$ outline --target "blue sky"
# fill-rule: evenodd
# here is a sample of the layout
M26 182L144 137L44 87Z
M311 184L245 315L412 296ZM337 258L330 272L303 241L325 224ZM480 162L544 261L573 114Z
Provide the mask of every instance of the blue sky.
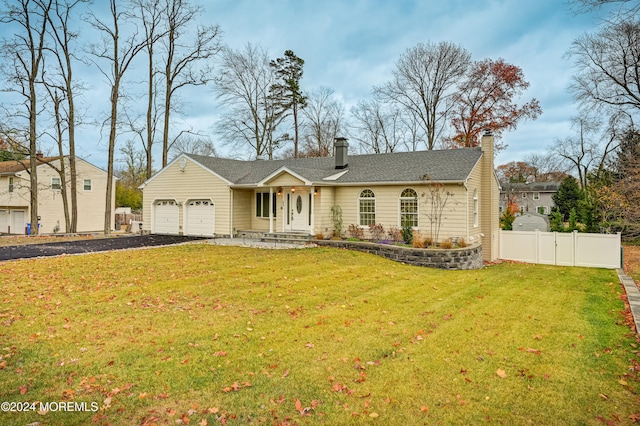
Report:
M280 57L287 48L305 60L302 89L311 90L324 86L333 89L337 98L344 103L346 111L359 101L370 98L372 86L382 84L391 78L391 72L400 54L419 43L449 41L460 45L470 52L474 60L501 58L522 68L530 87L520 100L524 103L534 97L539 100L544 113L535 121L521 123L516 131L505 133L504 140L509 146L497 159L498 164L521 159L526 153L543 151L555 138L564 138L571 133L569 120L576 114L576 108L567 89L574 66L566 54L573 40L582 33L594 30L602 18L596 14L574 15L564 0L342 0L191 0L204 8L203 23L218 24L223 32L222 43L236 49L241 49L248 43L256 44L267 50L272 58ZM217 106L214 91L200 88L182 96L191 103L185 110L187 124L212 135ZM83 126L78 155L101 167L106 167L107 133L102 134L93 126ZM81 76L87 83L84 105L95 113L108 111L108 89L101 75L95 69L82 71ZM221 146L220 153L230 155L228 149Z
M339 1L280 0L260 1L238 0L201 0L208 16L222 27L224 43L239 50L248 42L260 44L274 57L282 56L285 49L290 49L305 60L302 87L310 89L325 86L331 88L348 109L360 100L369 98L373 86L382 84L391 78L391 72L400 54L421 42L451 41L467 49L474 60L501 58L522 68L530 87L522 98L523 103L534 97L540 101L544 113L535 121L522 123L516 131L505 133L504 140L510 147L497 158L498 163L521 159L526 153L541 151L556 138L565 138L570 132L570 118L576 114L576 108L567 89L574 66L566 54L573 40L582 33L593 30L600 21L597 15L574 15L564 0L397 0L393 1L375 0Z

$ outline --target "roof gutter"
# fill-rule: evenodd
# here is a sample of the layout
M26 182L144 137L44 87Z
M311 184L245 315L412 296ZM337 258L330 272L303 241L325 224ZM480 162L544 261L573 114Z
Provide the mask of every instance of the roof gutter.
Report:
M341 183L321 181L319 182L310 182L306 185L291 185L294 186L307 186L330 187L343 187L366 186L391 186L414 185L446 184L455 185L465 185L466 180L420 180L418 181L382 181L360 182L347 182ZM229 186L232 188L237 189L249 189L267 187L270 185L246 184L237 184ZM286 185L272 185L275 186L288 186Z

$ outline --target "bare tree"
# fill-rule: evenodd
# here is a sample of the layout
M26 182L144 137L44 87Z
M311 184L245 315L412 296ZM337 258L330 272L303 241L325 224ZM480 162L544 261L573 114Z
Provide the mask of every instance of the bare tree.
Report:
M218 133L231 144L242 149L249 147L254 158L260 158L266 155L270 160L279 143L278 139L274 134L283 117L278 117L270 95L270 89L275 80L266 51L259 47L248 43L243 51L236 51L229 48L223 49L221 61L220 77L215 81L218 98L226 109L218 124Z
M114 163L114 156L118 123L118 107L123 76L128 69L136 56L148 45L149 41L142 38L135 31L125 37L121 32L121 26L126 28L130 16L119 9L117 0L109 0L111 22L103 20L90 11L90 22L93 28L103 35L101 43L92 45L90 53L96 58L94 62L100 71L109 83L111 88L109 117L104 121L109 123L109 133L107 167L107 177L105 211L104 230L105 234L110 234L112 226L111 220L112 210Z
M128 119L128 123L131 128L140 138L145 153L146 163L146 176L148 179L151 175L152 161L152 151L156 135L157 125L160 118L160 112L157 107L158 87L157 75L158 71L155 66L156 52L156 43L162 31L160 28L162 20L162 10L159 1L139 0L133 0L133 15L139 16L144 33L144 50L147 60L147 76L146 85L147 89L146 98L146 110L144 126L137 124L137 120Z
M524 157L524 162L529 165L534 172L534 177L536 182L555 182L563 180L571 169L565 165L560 157L556 153L551 150L548 150L543 152L530 153Z
M77 186L75 130L78 123L75 104L76 90L80 90L73 73L73 66L76 59L73 54L78 36L78 32L72 28L72 24L77 22L77 8L83 4L87 4L88 0L74 0L70 1L56 1L53 5L51 12L48 16L49 22L49 34L53 41L50 49L55 65L55 76L42 77L44 82L49 88L54 88L55 93L51 98L55 100L58 92L63 93L61 97L66 105L66 111L60 104L56 118L56 123L60 120L66 122L66 132L68 143L68 149L70 185L70 213L68 209L67 200L65 195L65 211L66 231L71 233L76 232L78 219L77 198ZM58 142L60 157L64 155L62 147L63 140L62 135L58 130ZM50 72L52 67L48 67Z
M220 40L221 31L218 25L208 26L198 26L195 34L190 38L188 30L194 26L194 21L202 12L202 8L192 6L183 0L166 0L165 7L167 30L166 35L162 38L165 49L164 74L165 82L164 103L163 155L162 166L167 165L168 153L170 148L169 137L170 119L175 107L176 95L182 89L189 86L198 86L208 84L212 79L212 64L209 60L221 51Z
M588 108L595 107L599 109L606 108L616 111L622 110L636 116L640 113L640 19L632 19L610 22L595 34L585 34L574 41L570 53L571 57L575 58L577 71L570 89L582 106Z
M209 138L186 133L184 133L171 144L169 155L170 161L182 153L187 153L206 156L217 157L218 154L214 144Z
M613 5L619 5L619 9L616 13L620 15L632 15L640 10L640 3L636 0L571 0L570 3L574 11L578 13L587 13L598 10L606 6Z
M603 169L608 156L617 148L618 138L615 128L611 123L603 132L601 129L601 124L596 119L588 117L580 117L574 120L574 127L577 132L574 136L570 136L564 139L557 139L552 147L552 151L570 165L574 169L578 176L578 181L582 189L587 188L588 184L588 177L590 172L599 171Z
M67 175L67 168L65 162L64 136L68 129L66 126L66 121L63 117L62 106L65 101L64 96L61 95L59 90L51 85L45 84L50 101L53 106L53 118L55 131L50 135L56 143L58 150L59 166L52 162L47 162L47 165L55 170L58 174L60 178L60 187L63 206L63 211L65 219L65 232L76 232L71 230L71 218L69 202L69 196L68 179L72 182L75 180L75 174L71 174ZM72 186L75 190L75 185Z
M409 130L406 126L400 112L396 106L390 105L386 105L375 99L370 100L361 101L351 109L352 137L359 142L365 152L380 153L385 153L394 152L400 144L404 144Z
M337 136L344 130L344 107L333 96L333 90L327 87L321 87L310 92L305 100L307 106L301 111L304 118L302 133L303 144L302 155L309 157L321 157L331 155L334 141Z
M40 108L37 88L43 64L46 35L48 24L48 17L52 4L52 0L18 0L11 3L5 1L4 10L0 19L0 23L12 25L15 30L13 38L4 42L3 51L10 65L7 71L9 90L18 93L23 99L24 111L23 115L28 121L27 138L29 142L30 208L30 222L35 225L31 227L33 235L38 233L38 200L37 158L38 146L37 120Z
M406 111L406 117L415 121L420 130L424 133L428 150L434 149L437 141L447 121L447 114L453 105L449 100L455 86L464 75L470 63L470 55L465 49L450 42L420 44L407 50L399 59L393 72L393 79L382 86L374 88L374 93L382 100L396 105Z

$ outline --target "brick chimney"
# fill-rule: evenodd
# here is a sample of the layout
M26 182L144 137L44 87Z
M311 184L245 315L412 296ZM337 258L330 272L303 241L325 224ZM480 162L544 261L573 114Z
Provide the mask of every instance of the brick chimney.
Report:
M43 155L42 151L38 150L36 154L36 158L41 159L43 158Z
M335 169L345 169L348 165L348 143L346 138L342 137L336 137L335 140L334 147L335 165Z

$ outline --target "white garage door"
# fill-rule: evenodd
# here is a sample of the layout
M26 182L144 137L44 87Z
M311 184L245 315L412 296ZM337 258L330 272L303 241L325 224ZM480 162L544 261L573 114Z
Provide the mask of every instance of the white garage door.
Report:
M161 200L154 203L154 225L153 232L157 234L166 234L175 235L179 234L179 208L176 202L172 200Z
M9 225L8 216L9 216L8 211L4 210L0 210L0 233L8 233L8 223Z
M195 236L214 236L214 205L212 201L208 200L192 200L187 203L186 210L186 226L187 230L185 234Z
M14 210L11 213L11 234L24 234L26 225L26 211Z

